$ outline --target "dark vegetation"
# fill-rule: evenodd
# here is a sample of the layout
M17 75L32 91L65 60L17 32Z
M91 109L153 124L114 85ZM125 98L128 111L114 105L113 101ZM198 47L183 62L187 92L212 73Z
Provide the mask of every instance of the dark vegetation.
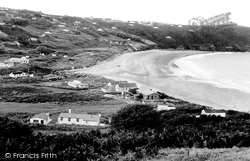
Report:
M221 51L243 51L248 49L244 47L249 45L250 39L249 35L238 31L242 27L225 25L223 26L207 26L195 27L183 26L183 28L180 28L168 25L163 25L158 28L160 29L155 29L151 27L147 26L143 26L139 24L135 24L133 27L129 27L121 23L118 27L129 33L137 35L157 43L158 47L164 49L171 48L175 48L182 47L187 50L203 50L214 51L212 50ZM171 39L165 38L170 35Z
M57 154L56 160L120 160L125 160L129 158L133 160L139 160L157 156L159 149L166 148L189 148L193 147L200 148L230 148L234 146L241 147L249 147L250 143L249 132L250 114L233 111L228 111L225 118L213 116L196 118L195 115L201 112L193 111L187 113L182 110L174 110L157 112L150 105L131 105L117 112L113 116L110 130L103 132L99 130L81 131L69 134L46 135L41 133L34 133L29 126L11 120L6 117L0 117L0 134L1 138L0 155L2 158L6 152L11 153L17 152L20 153L52 153Z
M85 103L87 104L91 104L88 102L97 102L107 100L112 100L111 98L107 98L102 96L102 95L88 93L84 94L73 93L73 92L71 93L55 93L47 94L49 93L43 94L36 94L25 96L15 96L17 95L10 97L6 96L2 96L2 98L5 102L9 102L28 103L37 103L56 102L61 103L66 102L75 102L73 103L79 102L83 104Z

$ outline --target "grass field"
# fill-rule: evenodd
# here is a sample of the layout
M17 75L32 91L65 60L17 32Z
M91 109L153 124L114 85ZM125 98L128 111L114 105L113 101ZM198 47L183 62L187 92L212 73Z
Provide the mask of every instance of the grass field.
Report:
M0 102L0 111L4 113L16 112L20 112L33 113L33 114L38 113L48 112L63 111L67 111L70 107L73 111L86 112L97 113L104 114L108 114L113 113L120 109L122 107L126 105L125 101L124 104L110 105L99 105L95 106L85 105L75 105L69 104L71 105L64 104L64 105L48 103L31 104L25 103L20 103L4 102Z
M179 149L164 149L160 150L160 153L157 159L152 159L148 161L250 161L250 148L240 148L234 147L232 148L210 149L205 148L203 149L198 149L194 148L188 149L183 148Z

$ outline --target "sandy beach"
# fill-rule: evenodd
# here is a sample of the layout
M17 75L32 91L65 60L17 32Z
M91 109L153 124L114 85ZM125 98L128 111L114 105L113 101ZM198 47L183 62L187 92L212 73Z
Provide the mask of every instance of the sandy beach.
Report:
M250 58L247 54L240 56L239 60L245 60L237 64L233 62L239 57L238 55L229 53L211 53L199 51L176 51L154 50L130 53L122 55L109 62L104 62L91 68L81 69L75 70L76 73L88 73L97 75L116 80L126 80L130 82L135 82L139 87L141 92L149 93L150 89L161 91L171 96L195 103L208 106L219 109L232 109L242 111L248 111L248 106L250 103L250 87L245 87L249 78L249 74L244 75L244 72L239 72L247 69L247 67L243 64L247 63L247 57ZM233 56L228 58L225 55L231 55Z

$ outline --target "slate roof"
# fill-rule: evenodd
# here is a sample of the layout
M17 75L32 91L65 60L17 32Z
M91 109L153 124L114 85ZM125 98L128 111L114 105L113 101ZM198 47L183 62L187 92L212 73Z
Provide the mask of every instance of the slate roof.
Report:
M126 81L110 81L110 83L113 87L114 86L120 83L129 83Z
M57 117L61 118L59 117L70 118L77 118L82 119L88 121L98 121L98 119L100 116L98 115L84 114L68 113L59 113L61 114Z
M106 90L106 92L116 92L114 87L107 85L106 85L103 87L101 88Z
M118 83L118 86L122 88L127 87L133 88L137 88L137 87L136 83Z
M152 92L152 93L143 94L147 96L152 95L159 95L160 97L160 94L156 92Z
M225 110L220 110L208 109L204 109L205 113L226 113Z
M32 118L36 118L43 119L44 120L48 118L50 116L46 113L40 113L42 114L37 114L32 117Z

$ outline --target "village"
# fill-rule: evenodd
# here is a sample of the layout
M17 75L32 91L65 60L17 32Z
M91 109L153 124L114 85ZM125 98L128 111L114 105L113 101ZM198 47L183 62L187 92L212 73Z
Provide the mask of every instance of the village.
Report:
M127 100L129 104L151 104L155 106L155 110L159 111L168 110L174 110L177 108L173 107L170 107L168 104L164 103L164 99L161 99L161 94L156 92L153 92L149 94L142 94L137 91L138 89L136 84L134 83L129 83L126 81L110 81L109 83L100 89L105 93L107 97L112 97L118 99L123 99ZM80 113L76 111L72 112L72 110L69 106L69 109L67 113L63 112L58 115L56 124L78 125L95 126L106 127L111 121L111 117L108 118L108 124L105 124L100 121L101 119L101 114L89 114L80 112ZM34 115L30 120L30 123L41 124L45 125L49 123L49 122L53 120L50 118L50 114L49 112L47 113L43 113ZM196 115L195 117L199 118L201 115L226 117L226 110L221 110L206 109L202 110L200 115ZM79 85L75 85L75 89L79 87Z

